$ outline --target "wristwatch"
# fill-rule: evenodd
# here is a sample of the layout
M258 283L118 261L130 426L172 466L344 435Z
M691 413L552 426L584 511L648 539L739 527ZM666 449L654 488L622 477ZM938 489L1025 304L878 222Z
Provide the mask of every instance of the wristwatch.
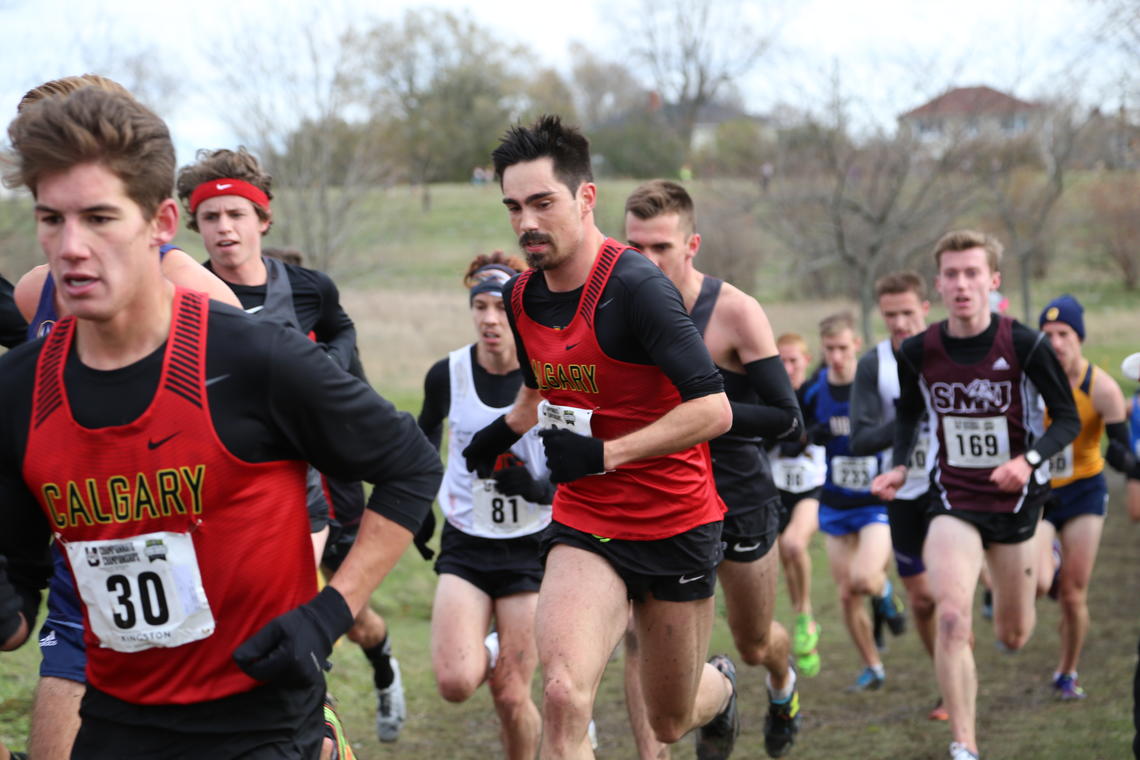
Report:
M1042 456L1034 449L1030 449L1024 455L1027 463L1034 468L1038 467L1042 462Z

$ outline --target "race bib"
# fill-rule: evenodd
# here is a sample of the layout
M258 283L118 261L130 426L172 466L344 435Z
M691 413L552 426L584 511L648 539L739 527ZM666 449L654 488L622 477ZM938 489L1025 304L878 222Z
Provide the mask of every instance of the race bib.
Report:
M1071 443L1062 451L1055 455L1049 460L1051 477L1060 479L1072 477L1074 471L1073 464L1073 448Z
M869 490L873 479L878 473L878 462L875 456L854 457L844 456L836 456L831 459L830 463L832 482L839 487L855 490Z
M477 532L484 535L488 533L510 534L533 532L526 530L535 528L542 518L542 506L530 502L518 496L510 496L502 494L498 491L494 479L478 479L473 480L472 495L473 523Z
M215 623L204 589L193 543L189 533L155 532L127 538L90 541L73 541L64 544L75 576L79 594L86 606L91 628L102 646L121 652L134 652L157 647L174 647L209 637L215 631Z
M906 475L907 479L926 479L928 472L928 460L930 452L930 437L928 433L920 436L911 455Z
M814 487L810 480L808 468L803 461L776 458L772 460L773 481L778 489L792 493L802 493L810 490Z
M538 426L543 429L565 429L588 437L592 436L591 426L592 410L552 404L543 399L538 406Z
M947 450L946 454L948 464L955 467L979 469L996 467L1010 460L1010 447L1007 421L1005 417L972 418L951 416L944 416L942 420Z

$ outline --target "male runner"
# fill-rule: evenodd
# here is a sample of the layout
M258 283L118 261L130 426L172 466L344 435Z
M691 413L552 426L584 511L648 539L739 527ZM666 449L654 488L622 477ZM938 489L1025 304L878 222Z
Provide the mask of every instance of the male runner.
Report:
M899 396L896 353L903 340L924 330L930 305L926 298L926 286L920 274L905 271L888 274L879 279L875 286L879 310L888 329L889 337L859 359L851 399L851 452L858 457L886 452L889 456L894 434L895 404ZM932 462L929 425L924 418L923 430L907 472L907 482L893 501L887 504L890 533L898 574L904 585L919 635L928 653L933 656L934 634L934 603L929 591L922 559L922 548L927 526L927 498ZM933 720L945 720L949 717L939 701L928 715ZM876 629L884 622L880 615L875 615Z
M812 615L811 593L812 563L810 549L811 538L818 530L819 497L826 477L826 453L824 447L808 443L804 434L799 441L772 444L769 451L774 481L781 498L782 509L778 547L791 603L796 615L792 638L792 650L798 674L813 677L820 672L821 662L817 649L821 628ZM805 340L797 333L785 333L776 339L779 355L802 408L803 394L815 379L814 374L809 382L808 371L812 359Z
M57 543L52 549L54 568L47 601L47 613L39 634L41 654L40 677L36 688L30 727L29 752L41 760L61 760L70 756L74 738L79 728L79 707L85 688L86 657L83 640L83 616L77 591L62 548ZM23 275L15 287L14 298L26 323L28 340L45 336L67 312L46 264L40 264ZM206 293L211 298L237 307L239 302L226 285L176 246L164 244L158 250L164 277L177 286ZM96 74L85 74L48 81L28 91L17 106L18 112L46 98L67 95L87 86L130 97L130 93L117 82Z
M52 532L63 543L84 604L88 682L73 756L86 758L198 756L315 757L322 741L323 664L332 646L406 547L428 508L440 474L438 458L413 423L363 384L331 366L323 354L300 337L164 281L156 250L175 235L179 210L169 195L174 173L174 149L163 121L127 96L86 88L27 107L9 128L14 168L5 181L29 187L36 199L37 232L68 314L45 339L23 345L0 358L0 525L0 554L7 555L11 582L23 605L12 644L27 637L50 566L45 553ZM326 589L316 593L304 506L304 461L346 477L364 477L376 484L355 550Z
M1082 307L1075 297L1063 295L1050 302L1040 314L1039 325L1047 337L1069 382L1081 423L1079 435L1050 461L1052 495L1045 505L1044 518L1037 530L1038 551L1048 564L1039 564L1039 572L1048 569L1048 579L1053 577L1053 539L1060 538L1062 560L1058 574L1061 648L1059 662L1050 684L1061 700L1084 699L1085 691L1078 683L1077 664L1089 626L1087 593L1107 510L1108 490L1103 472L1105 461L1130 478L1137 478L1136 458L1132 451L1123 393L1114 378L1082 357L1085 332ZM1101 439L1107 430L1109 442L1105 456L1101 456Z
M199 151L198 161L178 171L177 190L188 214L188 228L200 233L209 257L206 267L221 278L239 298L244 309L260 320L268 320L312 336L336 365L367 383L357 352L355 326L341 307L336 286L326 274L262 255L262 239L272 225L271 178L246 149ZM367 604L360 612L347 636L360 646L372 667L377 700L376 728L380 741L396 742L407 713L398 661L392 656L386 621ZM364 497L360 482L345 482L331 476L326 479L333 502L336 520L320 561L326 571L335 572L354 540L363 510ZM319 475L314 469L310 474L310 491L327 512Z
M13 286L5 277L0 276L0 345L9 348L14 347L25 340L27 325L25 320L20 313L13 298Z
M977 681L972 652L972 599L983 562L988 563L994 584L996 633L1003 647L1016 651L1028 640L1034 626L1035 548L1032 538L1047 491L1047 472L1036 468L1064 448L1079 431L1079 420L1065 375L1043 335L990 311L988 294L1000 285L1000 242L982 233L963 229L945 234L934 247L938 291L949 313L948 319L903 342L898 357L900 389L892 460L898 464L875 479L871 490L885 501L893 500L904 483L918 438L924 403L937 437L938 453L932 474L931 519L922 556L936 608L935 668L952 735L950 755L953 760L976 760L975 713ZM1054 420L1045 434L1038 399L1043 399Z
M724 590L727 617L737 649L746 665L766 667L770 705L764 729L766 752L772 757L783 757L792 748L799 723L799 703L794 674L788 663L789 645L787 630L773 619L778 569L775 551L771 551L778 535L781 506L761 439L798 440L804 430L798 403L779 357L767 316L757 301L731 285L696 270L692 262L701 247L692 198L680 184L658 179L638 186L625 202L626 241L659 266L677 288L722 377L733 411L733 429L709 442L717 491L728 507L722 535L727 548L716 573ZM626 686L632 725L644 758L669 756L667 746L654 744L643 713L635 633L627 637Z
M541 117L532 127L512 127L492 155L510 220L531 268L503 288L525 382L511 412L477 433L464 453L469 467L486 477L498 455L539 420L552 481L558 484L546 540L549 550L538 602L536 633L544 680L542 758L592 758L587 732L596 691L609 656L625 632L628 602L632 598L650 723L658 739L670 744L700 725L699 756L728 757L739 728L735 705L735 668L726 656L703 664L711 631L715 569L720 559L723 502L717 497L705 441L729 430L732 415L720 377L676 290L660 270L639 253L603 235L593 221L596 195L586 137L554 116Z
M825 317L820 323L820 336L825 358L825 368L804 394L804 415L810 441L826 447L827 475L820 497L819 518L820 529L826 536L826 546L831 572L839 594L845 624L864 665L849 691L878 690L887 677L872 632L871 623L862 605L864 597L869 597L877 612L885 618L895 635L901 634L905 621L885 572L891 548L886 507L869 491L871 480L880 471L877 455L853 456L849 445L850 426L849 405L861 340L855 335L853 318L847 311Z

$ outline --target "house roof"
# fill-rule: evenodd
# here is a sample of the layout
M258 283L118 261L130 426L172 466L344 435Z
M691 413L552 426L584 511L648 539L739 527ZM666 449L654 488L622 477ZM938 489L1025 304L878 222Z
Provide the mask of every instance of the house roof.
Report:
M1041 107L1037 104L1025 101L985 86L952 89L932 100L916 108L901 115L900 119L934 116L963 116L984 114L991 115L1005 115L1035 110Z

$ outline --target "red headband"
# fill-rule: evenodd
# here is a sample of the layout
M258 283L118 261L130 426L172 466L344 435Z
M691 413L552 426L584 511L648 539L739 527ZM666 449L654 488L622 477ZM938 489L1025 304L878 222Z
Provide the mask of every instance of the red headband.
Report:
M219 178L202 183L195 188L190 197L190 211L193 215L202 201L219 196L237 196L245 198L269 211L270 202L266 193L259 188L243 180L232 178Z

